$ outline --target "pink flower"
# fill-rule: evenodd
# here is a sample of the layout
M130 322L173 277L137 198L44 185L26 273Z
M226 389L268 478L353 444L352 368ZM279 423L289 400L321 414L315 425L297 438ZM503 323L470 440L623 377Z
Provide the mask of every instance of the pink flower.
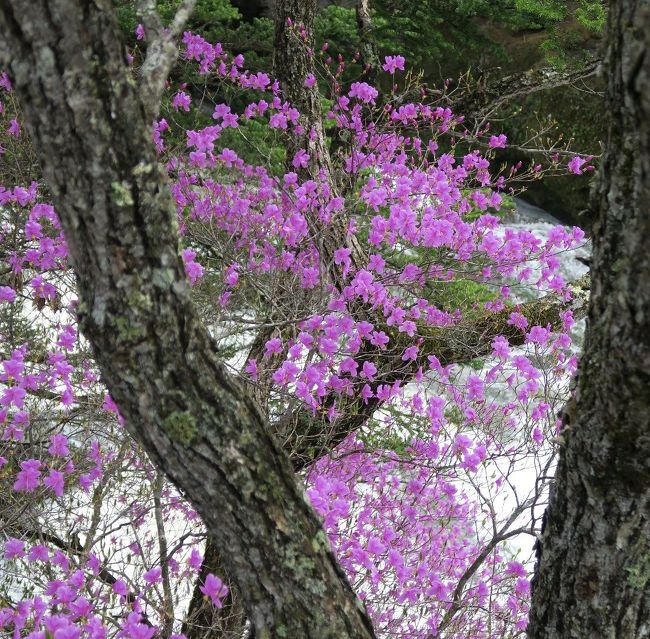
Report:
M400 323L398 327L399 332L403 332L412 337L413 337L417 328L416 323L411 320L407 320Z
M224 148L220 154L219 154L218 158L223 161L226 167L231 168L236 161L239 159L236 153L232 150L228 148Z
M229 287L233 287L237 284L239 277L237 270L238 266L235 264L231 264L226 270L224 279L226 283Z
M21 471L18 473L16 481L14 484L13 489L17 491L33 492L39 485L41 460L31 459L21 463Z
M292 165L296 168L307 168L310 157L308 153L303 149L299 149L296 153L292 161Z
M512 312L507 322L510 325L512 325L522 330L526 329L528 325L528 319L520 313L516 312Z
M316 79L314 75L315 74L309 73L306 77L304 84L305 87L310 88L314 86L316 82Z
M471 400L474 399L478 401L484 401L484 384L483 380L479 377L475 375L469 375L466 388L467 390L467 398Z
M14 303L16 297L16 292L11 288L7 286L0 286L0 302Z
M193 260L196 256L196 252L190 249L185 249L183 252L183 258L186 274L192 286L203 276L204 272L202 265Z
M18 408L22 408L24 405L24 399L26 395L26 392L24 388L17 386L13 386L5 389L0 399L0 404L3 404L7 406L12 405Z
M7 73L3 71L0 75L0 88L2 88L8 92L12 92L12 85Z
M258 371L257 362L254 358L247 363L247 364L244 370L246 373L250 375L253 380L257 380L258 376Z
M285 114L281 113L277 113L272 115L269 120L269 124L270 128L274 128L287 129L287 118Z
M96 478L91 474L85 473L80 475L79 480L80 487L86 492L90 489Z
M113 585L113 592L120 596L127 596L128 592L128 588L126 583L121 579L117 579Z
M145 32L144 27L142 24L138 24L135 31L137 41L138 40L143 40L145 36Z
M51 469L49 473L43 480L43 484L54 492L57 497L62 497L64 490L64 474L61 472L54 469Z
M216 608L222 608L222 603L221 599L227 595L229 591L228 587L217 577L210 572L206 577L204 585L200 587L200 591L207 597L211 599Z
M161 581L162 571L160 567L155 567L144 573L143 578L146 583L150 586Z
M407 348L402 356L402 361L416 360L419 349L418 346L414 345Z
M526 339L527 343L536 343L542 346L546 345L549 340L551 336L550 326L545 328L540 326L532 326L528 334Z
M164 142L162 138L162 133L169 129L169 125L164 118L154 124L153 128L152 137L158 151L158 152L162 152L165 147Z
M568 169L573 173L579 175L583 172L581 168L586 162L586 160L577 156L575 156L569 161L568 165Z
M489 144L490 148L505 148L507 141L507 136L504 134L497 135L499 136L492 135L489 140Z
M61 434L55 434L50 437L51 444L47 451L53 456L62 457L69 455L69 450L67 444L67 437Z
M49 552L46 546L39 544L35 545L30 549L28 557L29 561L40 561L47 562L49 559Z
M466 453L473 444L473 440L468 436L460 433L456 435L454 440L454 444L453 448L454 452L461 452Z
M384 331L373 331L370 340L371 344L375 345L384 350L389 341L389 338Z
M526 577L527 573L525 566L521 563L516 561L512 561L507 563L506 570L507 574L519 577Z
M493 355L502 359L506 359L510 352L508 340L502 336L498 336L493 339L492 345L493 351L492 350Z
M12 119L11 121L10 119L10 125L7 130L9 134L15 137L20 137L21 133L21 129L19 124L17 120L16 119Z
M178 111L181 107L185 112L189 112L191 99L190 96L182 91L178 91L175 95L172 101L172 106Z
M127 620L122 627L122 632L117 636L126 637L130 639L152 639L157 633L157 628L150 625L147 625L140 623L142 618L141 613L133 612L128 615ZM70 639L78 639L75 637L70 637Z
M361 377L366 378L370 381L372 381L375 374L376 374L377 370L376 366L372 362L366 361L362 367L361 373Z
M272 338L266 342L265 346L265 350L264 357L268 357L274 354L278 354L282 352L282 341L278 338Z
M15 538L9 538L5 544L4 557L9 560L17 558L21 558L25 556L25 543L22 541Z
M195 548L193 548L190 554L190 556L187 562L188 564L193 570L198 571L201 567L203 560L202 554Z
M364 82L356 82L351 85L349 96L353 98L357 98L365 103L373 102L378 95L378 91L366 83Z
M354 359L350 357L345 357L341 362L339 366L339 372L342 374L346 373L354 377L357 373L358 365Z
M404 71L405 58L402 56L396 55L398 56L385 56L385 64L382 66L383 70L392 74L397 70Z

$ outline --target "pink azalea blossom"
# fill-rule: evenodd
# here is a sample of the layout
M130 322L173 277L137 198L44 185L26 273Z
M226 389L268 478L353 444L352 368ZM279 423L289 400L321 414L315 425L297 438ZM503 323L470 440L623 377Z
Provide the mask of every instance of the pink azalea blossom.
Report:
M316 83L316 79L313 73L309 73L306 77L304 84L305 87L309 88L313 87Z
M222 608L222 599L228 594L229 590L227 586L217 577L210 572L206 577L206 578L203 586L200 586L200 591L212 601L213 605L217 608Z
M31 459L20 463L21 469L14 484L13 489L17 491L33 492L40 485L40 477L41 473L40 469L41 465L41 460Z
M492 135L489 140L489 144L490 148L506 148L507 138L505 134L501 134L497 136L496 135Z
M578 156L574 156L569 162L567 166L570 172L574 174L579 175L583 172L581 167L588 161Z
M4 302L11 303L15 302L16 296L16 292L11 288L7 286L0 286L0 303Z
M55 493L56 497L62 497L64 490L64 485L65 477L63 473L55 469L51 469L47 476L43 478L43 484L50 489Z
M405 57L398 55L394 56L385 56L385 62L382 68L385 71L392 74L397 70L404 71Z
M177 110L182 109L186 112L190 112L190 107L191 99L189 95L182 91L178 91L174 96L172 100L172 106Z
M10 538L5 542L4 551L4 558L8 560L19 558L26 556L25 549L25 543L21 540L14 538Z
M356 82L352 84L348 95L353 98L357 98L363 102L369 103L374 101L378 95L378 91L374 88L364 82Z

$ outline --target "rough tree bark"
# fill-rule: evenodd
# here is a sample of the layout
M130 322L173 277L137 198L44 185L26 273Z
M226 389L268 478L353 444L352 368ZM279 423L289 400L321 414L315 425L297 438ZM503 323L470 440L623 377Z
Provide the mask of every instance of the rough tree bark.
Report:
M327 176L331 177L330 159L322 124L322 111L318 86L306 87L304 81L310 73L315 75L316 71L313 54L315 17L318 8L316 0L278 0L275 4L275 17L273 67L274 76L280 82L284 98L290 102L300 113L300 122L303 126L304 131L302 136L288 136L287 156L290 160L298 149L303 148L309 153L312 167L318 172L327 170Z
M363 66L366 77L368 81L373 82L380 70L380 63L379 56L373 32L373 25L370 4L370 0L357 0L355 10L355 14L360 43L360 61Z
M193 307L178 250L175 206L151 142L150 121L128 70L111 0L5 0L0 6L0 62L9 69L26 116L29 131L62 222L78 284L80 327L92 346L104 380L124 416L130 433L141 443L153 461L190 499L223 552L224 565L239 587L257 638L298 637L318 639L369 638L374 636L370 622L332 554L318 520L295 481L289 462L244 388L226 373L213 343Z
M539 559L534 580L529 639L645 639L650 637L650 329L650 5L649 1L617 0L610 4L607 65L607 111L610 115L608 141L601 171L593 236L592 290L586 341L573 401L566 411L563 446L538 551Z

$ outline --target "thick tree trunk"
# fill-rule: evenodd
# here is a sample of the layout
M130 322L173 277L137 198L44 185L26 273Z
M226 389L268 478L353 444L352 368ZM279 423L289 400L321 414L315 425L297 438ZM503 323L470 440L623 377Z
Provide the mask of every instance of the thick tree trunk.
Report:
M357 28L361 44L360 51L360 61L363 66L366 77L366 81L373 83L380 69L380 64L378 52L373 33L373 25L370 4L370 0L357 0L355 10Z
M317 8L317 0L278 0L275 5L275 21L273 67L274 76L280 83L284 97L300 112L300 122L303 127L303 135L288 137L288 157L290 161L298 149L303 148L310 154L310 166L308 170L317 175L323 171L327 172L326 177L331 179L331 171L329 154L323 130L321 102L317 84L311 87L304 86L305 81L310 74L316 75L316 68L314 56L314 25Z
M650 637L650 2L619 0L610 5L607 71L608 93L607 110L611 117L608 142L601 173L597 221L594 227L594 250L589 321L574 401L566 412L563 447L539 548L539 561L534 580L529 635L530 639L642 639Z
M78 283L81 326L92 347L107 386L125 418L129 431L194 505L222 551L223 564L238 585L257 638L300 637L317 639L374 636L368 618L333 556L317 518L294 479L289 462L243 387L227 374L193 306L178 251L175 206L152 145L150 125L127 68L111 0L4 0L0 6L0 62L9 68L64 229Z

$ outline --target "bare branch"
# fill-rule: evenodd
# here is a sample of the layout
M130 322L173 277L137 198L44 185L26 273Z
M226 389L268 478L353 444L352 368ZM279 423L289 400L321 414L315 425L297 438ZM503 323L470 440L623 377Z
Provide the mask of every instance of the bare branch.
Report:
M170 26L171 35L174 37L180 35L196 4L196 0L183 0L177 11L175 16Z
M492 82L488 75L474 79L468 72L461 80L463 85L447 96L452 109L467 120L484 123L491 113L514 100L537 92L574 84L592 77L597 74L601 64L601 59L594 59L583 68L578 70L562 71L548 67L528 70L522 73L509 75Z
M164 639L170 636L173 630L174 620L174 607L170 580L168 547L163 516L162 503L162 491L164 483L163 475L157 471L153 486L154 511L157 533L159 554L159 558L161 570L163 594L163 613L161 616L164 620L161 630L160 636Z

